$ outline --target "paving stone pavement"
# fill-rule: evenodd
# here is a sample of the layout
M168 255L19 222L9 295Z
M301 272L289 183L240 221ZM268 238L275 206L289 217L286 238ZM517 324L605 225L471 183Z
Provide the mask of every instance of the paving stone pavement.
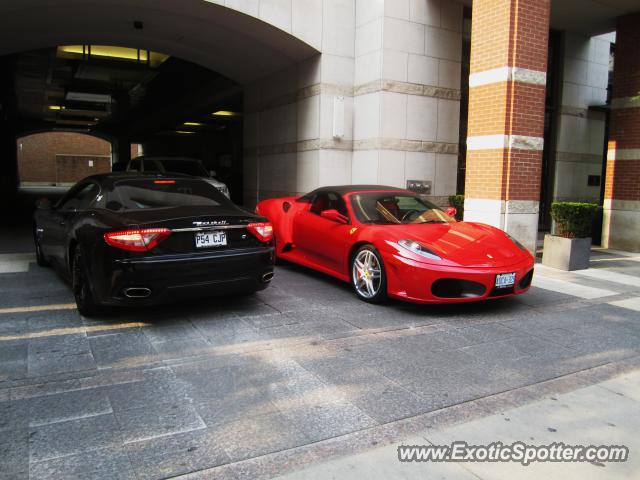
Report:
M366 478L371 480L402 479L497 479L501 480L520 479L604 480L637 479L640 473L640 458L632 453L626 462L601 462L597 461L580 463L534 462L525 466L519 463L475 462L398 462L398 446L449 445L453 442L464 441L471 445L489 445L497 441L509 446L515 442L524 442L530 445L548 445L561 442L567 445L601 445L605 443L628 446L635 452L640 446L637 432L640 427L640 415L628 415L640 409L640 370L599 383L563 394L550 395L521 407L506 409L498 413L444 428L429 428L419 434L390 445L371 449L365 452L325 462L279 477L278 480L346 480Z
M0 478L132 478L155 479L185 475L197 478L268 478L340 455L395 441L435 422L466 421L533 400L556 390L582 387L639 366L640 347L639 286L628 278L640 278L639 258L595 250L590 273L561 273L539 266L532 291L515 298L463 305L421 306L392 302L378 307L357 301L347 285L292 265L278 266L272 287L255 295L204 300L145 310L116 310L96 319L85 319L76 312L69 288L51 270L40 268L27 258L28 270L0 272Z

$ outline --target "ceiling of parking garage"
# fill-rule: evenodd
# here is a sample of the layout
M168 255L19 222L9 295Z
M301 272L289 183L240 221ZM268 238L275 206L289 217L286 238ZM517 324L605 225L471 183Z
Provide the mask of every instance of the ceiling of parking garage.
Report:
M286 68L318 54L315 49L288 33L249 15L204 0L82 0L0 0L0 118L8 112L17 125L16 131L25 132L52 129L88 129L95 133L114 134L115 130L129 134L135 140L154 132L173 129L173 133L205 130L212 124L234 121L233 117L211 117L212 110L241 110L241 87L272 72ZM62 58L56 48L61 45L105 45L127 47L167 54L170 58L160 65L150 65L113 58Z
M552 4L552 10L551 23L554 28L582 33L589 35L595 35L607 33L614 31L616 27L616 18L629 13L640 11L640 5L638 0L555 0Z
M0 5L0 55L8 54L60 45L87 44L131 46L164 53L207 67L241 84L245 84L308 58L318 53L314 48L288 33L249 15L204 0L139 0L133 1L109 0L1 0Z
M640 6L638 0L553 0L551 11L551 27L555 29L570 31L592 36L611 32L615 30L616 18L626 14L640 11ZM461 0L465 5L472 6L472 0Z
M10 56L4 59L4 66L13 73L13 104L9 106L18 129L25 132L54 129L88 131L111 136L128 135L132 140L141 141L153 134L180 134L186 132L205 132L219 129L235 118L212 115L216 110L239 111L242 107L241 89L236 83L217 73L184 60L135 49L112 48L102 47L103 54L99 55L99 46L82 46L41 49Z

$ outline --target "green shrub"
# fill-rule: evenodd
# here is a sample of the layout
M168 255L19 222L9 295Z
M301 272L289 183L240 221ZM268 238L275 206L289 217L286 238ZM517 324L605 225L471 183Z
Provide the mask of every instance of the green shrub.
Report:
M570 202L554 202L551 206L551 217L556 223L554 235L566 238L586 238L591 236L594 221L599 207L598 204Z
M455 207L457 211L456 216L455 216L457 220L462 220L464 212L464 195L453 195L448 198L450 206Z

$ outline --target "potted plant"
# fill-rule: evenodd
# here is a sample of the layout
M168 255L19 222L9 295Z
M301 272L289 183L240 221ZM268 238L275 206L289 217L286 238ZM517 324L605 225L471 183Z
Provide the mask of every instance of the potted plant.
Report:
M449 206L456 209L455 218L460 221L463 219L464 209L464 195L452 195L448 197L449 202Z
M591 234L594 222L598 209L598 205L589 203L565 202L554 202L551 206L551 216L554 221L555 229L553 233L545 235L542 263L551 267L569 271L589 268L589 264L591 245Z

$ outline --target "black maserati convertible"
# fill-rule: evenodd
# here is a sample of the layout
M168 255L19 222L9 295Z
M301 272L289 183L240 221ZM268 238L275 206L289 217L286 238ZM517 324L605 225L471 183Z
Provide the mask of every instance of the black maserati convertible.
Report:
M38 265L52 265L71 283L78 309L84 315L92 315L105 305L149 305L179 298L189 298L240 292L252 292L266 288L273 276L274 255L272 226L264 218L237 207L215 188L201 179L179 175L152 175L113 173L89 177L79 182L52 208L46 201L41 201L34 216L34 239Z

